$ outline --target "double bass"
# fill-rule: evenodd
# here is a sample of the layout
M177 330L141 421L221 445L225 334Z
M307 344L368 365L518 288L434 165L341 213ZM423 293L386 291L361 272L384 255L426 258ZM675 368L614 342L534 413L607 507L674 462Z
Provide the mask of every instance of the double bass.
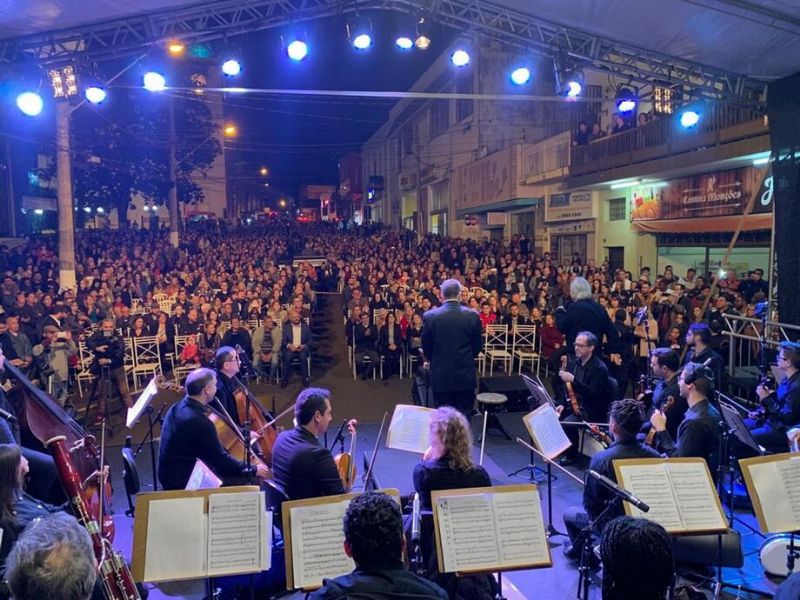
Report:
M2 364L5 370L19 385L18 392L23 400L15 405L18 421L44 446L52 439L63 435L63 444L70 449L70 458L74 469L82 481L86 481L96 472L102 470L99 450L94 436L90 434L73 419L47 394L36 386L9 361L5 360ZM89 486L83 492L83 498L90 514L95 520L99 519L102 505L110 506L112 487L107 479L100 485ZM102 517L101 529L104 538L113 541L114 533L114 524L111 515L105 513Z

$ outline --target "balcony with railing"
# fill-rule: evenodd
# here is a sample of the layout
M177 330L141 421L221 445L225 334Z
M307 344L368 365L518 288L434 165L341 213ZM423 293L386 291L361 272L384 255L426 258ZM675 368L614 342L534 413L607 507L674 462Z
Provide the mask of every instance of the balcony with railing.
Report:
M733 144L739 143L733 153L744 153L768 149L766 137L769 131L766 117L757 111L736 107L719 105L705 109L701 114L700 120L694 127L683 128L675 116L657 118L637 127L593 141L588 144L573 147L571 152L570 177L586 176L637 165L646 162L675 157L700 150L718 149L727 146L733 151ZM718 153L721 160L724 153ZM672 162L671 167L679 166Z
M569 174L572 138L572 133L568 131L533 144L527 144L523 146L522 165L526 184L534 184L546 182L562 178Z

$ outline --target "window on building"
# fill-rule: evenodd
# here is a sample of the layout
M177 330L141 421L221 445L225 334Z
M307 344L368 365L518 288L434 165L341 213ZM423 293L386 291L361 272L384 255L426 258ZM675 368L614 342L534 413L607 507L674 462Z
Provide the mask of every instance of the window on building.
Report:
M414 150L414 132L413 128L411 124L407 124L402 130L401 137L402 155L407 156L413 154Z
M430 137L433 138L447 131L449 124L449 100L434 100L431 104L429 110L429 121Z
M470 99L460 99L456 101L456 122L460 122L473 114L474 108L473 103L474 101ZM460 94L473 94L473 80L469 73L466 73L465 76L458 78L455 84L454 89L455 93Z
M673 90L668 87L655 86L653 89L653 109L656 114L668 115L673 113Z
M624 221L627 217L627 199L623 197L619 198L613 198L608 201L608 221Z

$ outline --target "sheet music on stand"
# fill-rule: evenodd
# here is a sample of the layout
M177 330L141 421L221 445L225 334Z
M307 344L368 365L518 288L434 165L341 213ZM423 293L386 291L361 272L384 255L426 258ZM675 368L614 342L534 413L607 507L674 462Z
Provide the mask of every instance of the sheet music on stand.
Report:
M138 494L134 526L134 539L131 571L136 581L156 582L206 578L214 576L254 573L271 569L272 513L264 510L264 493L254 486L235 487L192 491L165 491Z
M153 398L157 395L159 390L157 382L157 376L154 376L150 381L132 407L127 409L126 418L126 428L132 429L147 409L151 403Z
M800 531L800 453L784 453L775 455L754 457L739 460L748 492L752 501L758 522L763 533L786 533Z
M429 430L431 418L435 410L429 408L412 405L398 404L395 408L388 430L386 440L386 447L395 449L424 454L430 445L430 439Z
M436 491L432 492L436 546L439 567L442 572L475 573L546 567L552 564L537 486L528 484L505 486Z

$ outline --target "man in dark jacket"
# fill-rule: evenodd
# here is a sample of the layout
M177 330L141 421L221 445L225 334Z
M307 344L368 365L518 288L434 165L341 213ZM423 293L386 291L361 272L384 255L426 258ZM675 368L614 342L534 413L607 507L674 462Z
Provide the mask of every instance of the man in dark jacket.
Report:
M296 425L294 429L281 432L277 438L273 447L272 468L275 482L280 485L291 500L319 497L344 493L344 488L338 471L330 451L319 443L318 437L324 435L332 419L332 413L329 390L320 388L307 388L300 393L295 404L294 411Z
M440 288L444 304L423 314L422 345L425 358L430 370L430 381L437 406L448 405L453 406L469 417L473 409L475 389L477 385L475 359L483 349L483 339L480 319L477 312L460 305L461 286L458 280L451 279L444 282Z
M207 416L209 403L214 399L217 389L216 376L211 369L201 368L190 373L186 380L187 395L167 411L162 428L159 456L158 477L165 490L185 489L197 460L201 461L226 483L239 484L246 482L248 473L258 480L265 480L270 473L264 465L250 466L234 458L222 447L213 424Z
M87 407L91 405L93 400L97 399L98 413L94 424L99 424L105 414L105 404L106 396L110 396L111 390L97 393L99 384L103 383L105 387L114 384L126 407L130 408L133 404L129 390L124 365L124 347L122 339L114 333L114 321L106 318L101 325L101 330L92 335L86 343L88 349L94 353L95 359L92 364L92 370L96 377Z
M405 546L400 508L396 501L383 493L368 493L355 497L350 503L344 516L343 525L345 537L344 552L354 560L356 567L350 574L324 580L322 588L311 594L311 600L336 600L350 598L389 598L423 600L447 600L448 594L434 583L409 572L402 564Z
M298 359L299 361L304 385L308 385L310 378L308 363L309 352L312 339L310 326L302 320L300 314L294 310L290 315L290 320L283 326L281 347L282 355L282 387L287 387L292 360Z
M566 336L566 348L571 354L578 332L590 331L602 345L604 336L606 340L606 346L611 353L617 353L619 349L619 336L605 309L592 298L591 285L582 277L577 277L569 284L570 296L573 301L565 308L559 307L555 314L557 328Z

